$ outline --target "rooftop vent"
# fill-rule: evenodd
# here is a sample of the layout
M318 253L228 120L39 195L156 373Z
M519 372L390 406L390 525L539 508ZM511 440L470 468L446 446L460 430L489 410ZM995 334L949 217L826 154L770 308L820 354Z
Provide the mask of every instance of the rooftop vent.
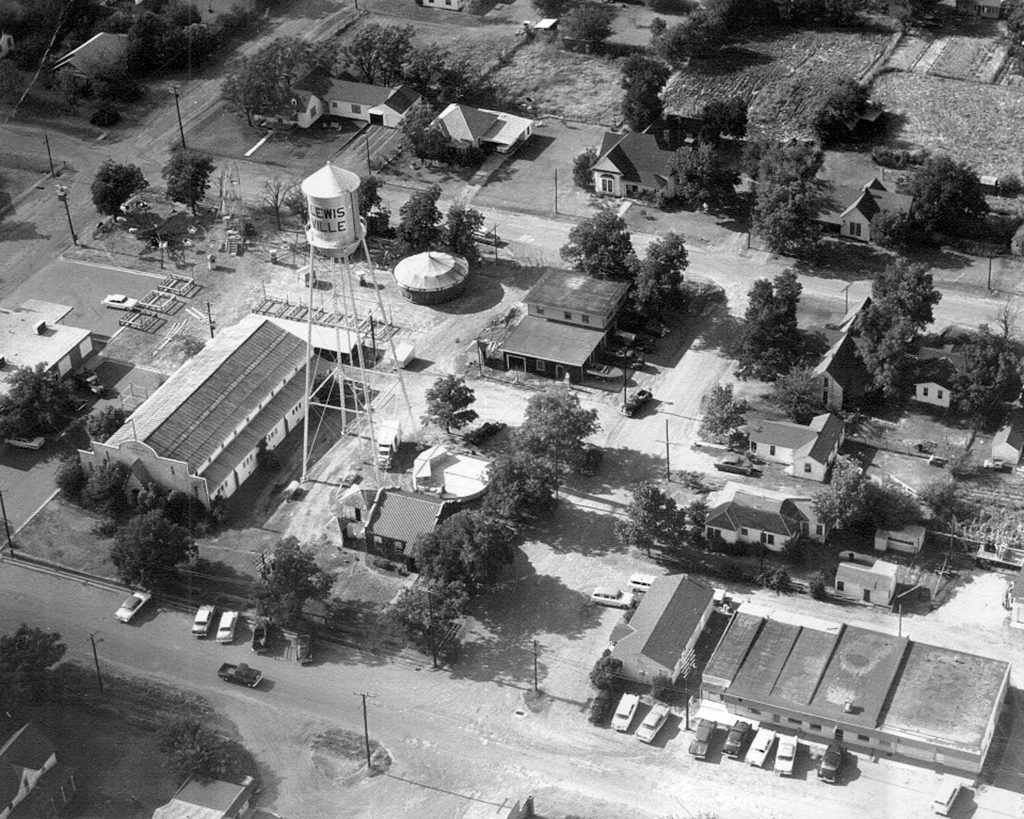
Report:
M33 325L34 332L39 335L42 335L47 329L47 325L45 320L40 320Z
M844 704L844 713L852 713L854 708L852 701L846 701Z

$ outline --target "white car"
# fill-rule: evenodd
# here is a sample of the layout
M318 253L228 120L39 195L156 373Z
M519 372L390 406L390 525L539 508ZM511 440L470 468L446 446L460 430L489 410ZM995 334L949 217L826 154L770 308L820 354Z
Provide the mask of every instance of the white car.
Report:
M124 294L109 294L102 300L102 304L106 307L117 310L129 311L135 309L139 301Z
M774 731L767 728L760 728L757 732L746 754L745 761L752 766L763 767L777 736Z
M662 703L658 703L653 706L636 730L635 735L637 739L643 742L648 743L652 742L667 720L670 710L669 706Z
M617 731L624 732L628 731L639 704L640 699L638 694L624 694L620 700L617 708L613 717L611 725Z
M787 735L780 735L779 737L774 768L775 772L782 776L792 776L795 762L799 747L799 743L796 737Z
M147 591L137 591L125 600L115 614L115 616L121 623L129 623L138 612L152 597L151 593Z
M207 637L214 621L215 609L214 605L201 605L197 611L192 628L192 634L198 638L203 638Z
M599 587L595 589L590 598L591 602L606 606L627 609L631 608L635 599L633 593L623 592L617 588L603 587Z
M229 643L233 641L237 624L238 616L238 611L225 611L222 615L220 620L216 638L217 641L223 643Z

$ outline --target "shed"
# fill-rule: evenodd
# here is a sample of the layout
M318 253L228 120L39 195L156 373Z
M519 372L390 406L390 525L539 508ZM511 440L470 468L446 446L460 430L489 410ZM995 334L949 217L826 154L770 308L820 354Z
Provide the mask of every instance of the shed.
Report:
M923 546L926 531L925 527L920 525L909 525L899 529L877 529L874 538L874 547L876 551L886 551L891 550L911 554L917 554Z
M438 304L454 299L464 291L468 281L469 269L468 263L463 257L443 252L430 251L407 257L396 264L393 273L403 295L412 302L418 304Z
M897 585L897 574L898 568L896 564L849 552L843 552L845 560L838 565L835 584L836 591L849 597L877 605L889 605L893 599Z

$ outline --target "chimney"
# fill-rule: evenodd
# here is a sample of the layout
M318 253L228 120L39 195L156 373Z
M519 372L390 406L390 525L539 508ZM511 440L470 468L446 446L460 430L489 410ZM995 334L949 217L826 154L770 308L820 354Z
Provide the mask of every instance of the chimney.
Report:
M844 704L844 713L853 713L853 701L846 701Z

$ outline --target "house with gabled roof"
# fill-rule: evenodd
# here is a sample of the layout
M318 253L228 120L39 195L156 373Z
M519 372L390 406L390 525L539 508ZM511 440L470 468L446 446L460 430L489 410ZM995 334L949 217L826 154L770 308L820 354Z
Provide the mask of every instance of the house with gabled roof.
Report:
M397 563L403 563L411 570L415 570L412 548L419 537L434 530L455 508L454 504L431 495L411 492L395 488L381 488L378 491L368 512L364 528L366 552Z
M797 477L824 482L827 478L829 469L836 457L845 436L845 424L838 415L830 412L815 416L807 426L793 422L755 419L748 422L749 446L750 453L767 461L788 465L786 472Z
M844 552L836 573L835 586L837 593L861 601L886 606L892 602L896 592L898 568L897 564L852 552Z
M833 191L829 199L830 207L818 217L825 228L845 238L872 243L871 220L876 214L893 212L904 213L909 211L913 200L911 196L897 193L893 187L875 177L858 187L833 183Z
M468 0L421 0L420 4L425 7L441 9L451 11L462 11Z
M592 173L594 190L600 194L621 197L660 196L669 200L675 195L676 175L673 170L674 152L662 148L655 134L646 132L618 134L609 132L604 135Z
M917 353L918 365L914 381L914 401L948 409L951 403L953 381L965 365L964 355L952 344L947 344L940 348L924 347Z
M73 769L59 762L53 745L37 724L29 722L16 731L0 748L0 819L30 819L34 817L55 816L69 802L76 792Z
M246 775L240 785L220 780L203 780L191 777L183 784L168 803L156 809L153 814L153 819L238 819L247 816L256 786L254 778Z
M1006 464L1018 465L1024 453L1024 409L1017 408L1011 411L1007 416L1002 426L993 437L991 448L992 459Z
M292 114L287 119L302 128L308 128L325 116L356 120L392 128L398 127L408 111L421 102L421 96L408 85L393 87L370 84L333 76L315 68L290 85Z
M828 409L840 410L848 403L861 398L869 391L872 381L857 348L856 340L860 332L862 317L872 302L868 295L848 311L837 325L826 326L823 331L830 344L829 348L811 373L819 387L822 402Z
M962 14L990 19L999 19L1005 16L1014 4L1008 0L956 0L955 6L957 11Z
M526 142L532 134L536 123L530 119L498 111L477 108L457 103L450 103L434 121L453 147L459 150L467 150L471 148L493 149L500 153L511 152Z
M613 647L611 657L622 661L622 674L633 681L650 684L659 675L668 676L673 682L692 665L694 648L710 617L713 607L714 592L711 588L685 574L656 577L628 622L616 625L612 637Z
M774 551L780 551L794 538L807 537L820 542L824 541L828 533L826 525L820 521L814 511L811 499L729 481L723 489L709 497L710 508L705 525L705 536L730 543L760 544Z

